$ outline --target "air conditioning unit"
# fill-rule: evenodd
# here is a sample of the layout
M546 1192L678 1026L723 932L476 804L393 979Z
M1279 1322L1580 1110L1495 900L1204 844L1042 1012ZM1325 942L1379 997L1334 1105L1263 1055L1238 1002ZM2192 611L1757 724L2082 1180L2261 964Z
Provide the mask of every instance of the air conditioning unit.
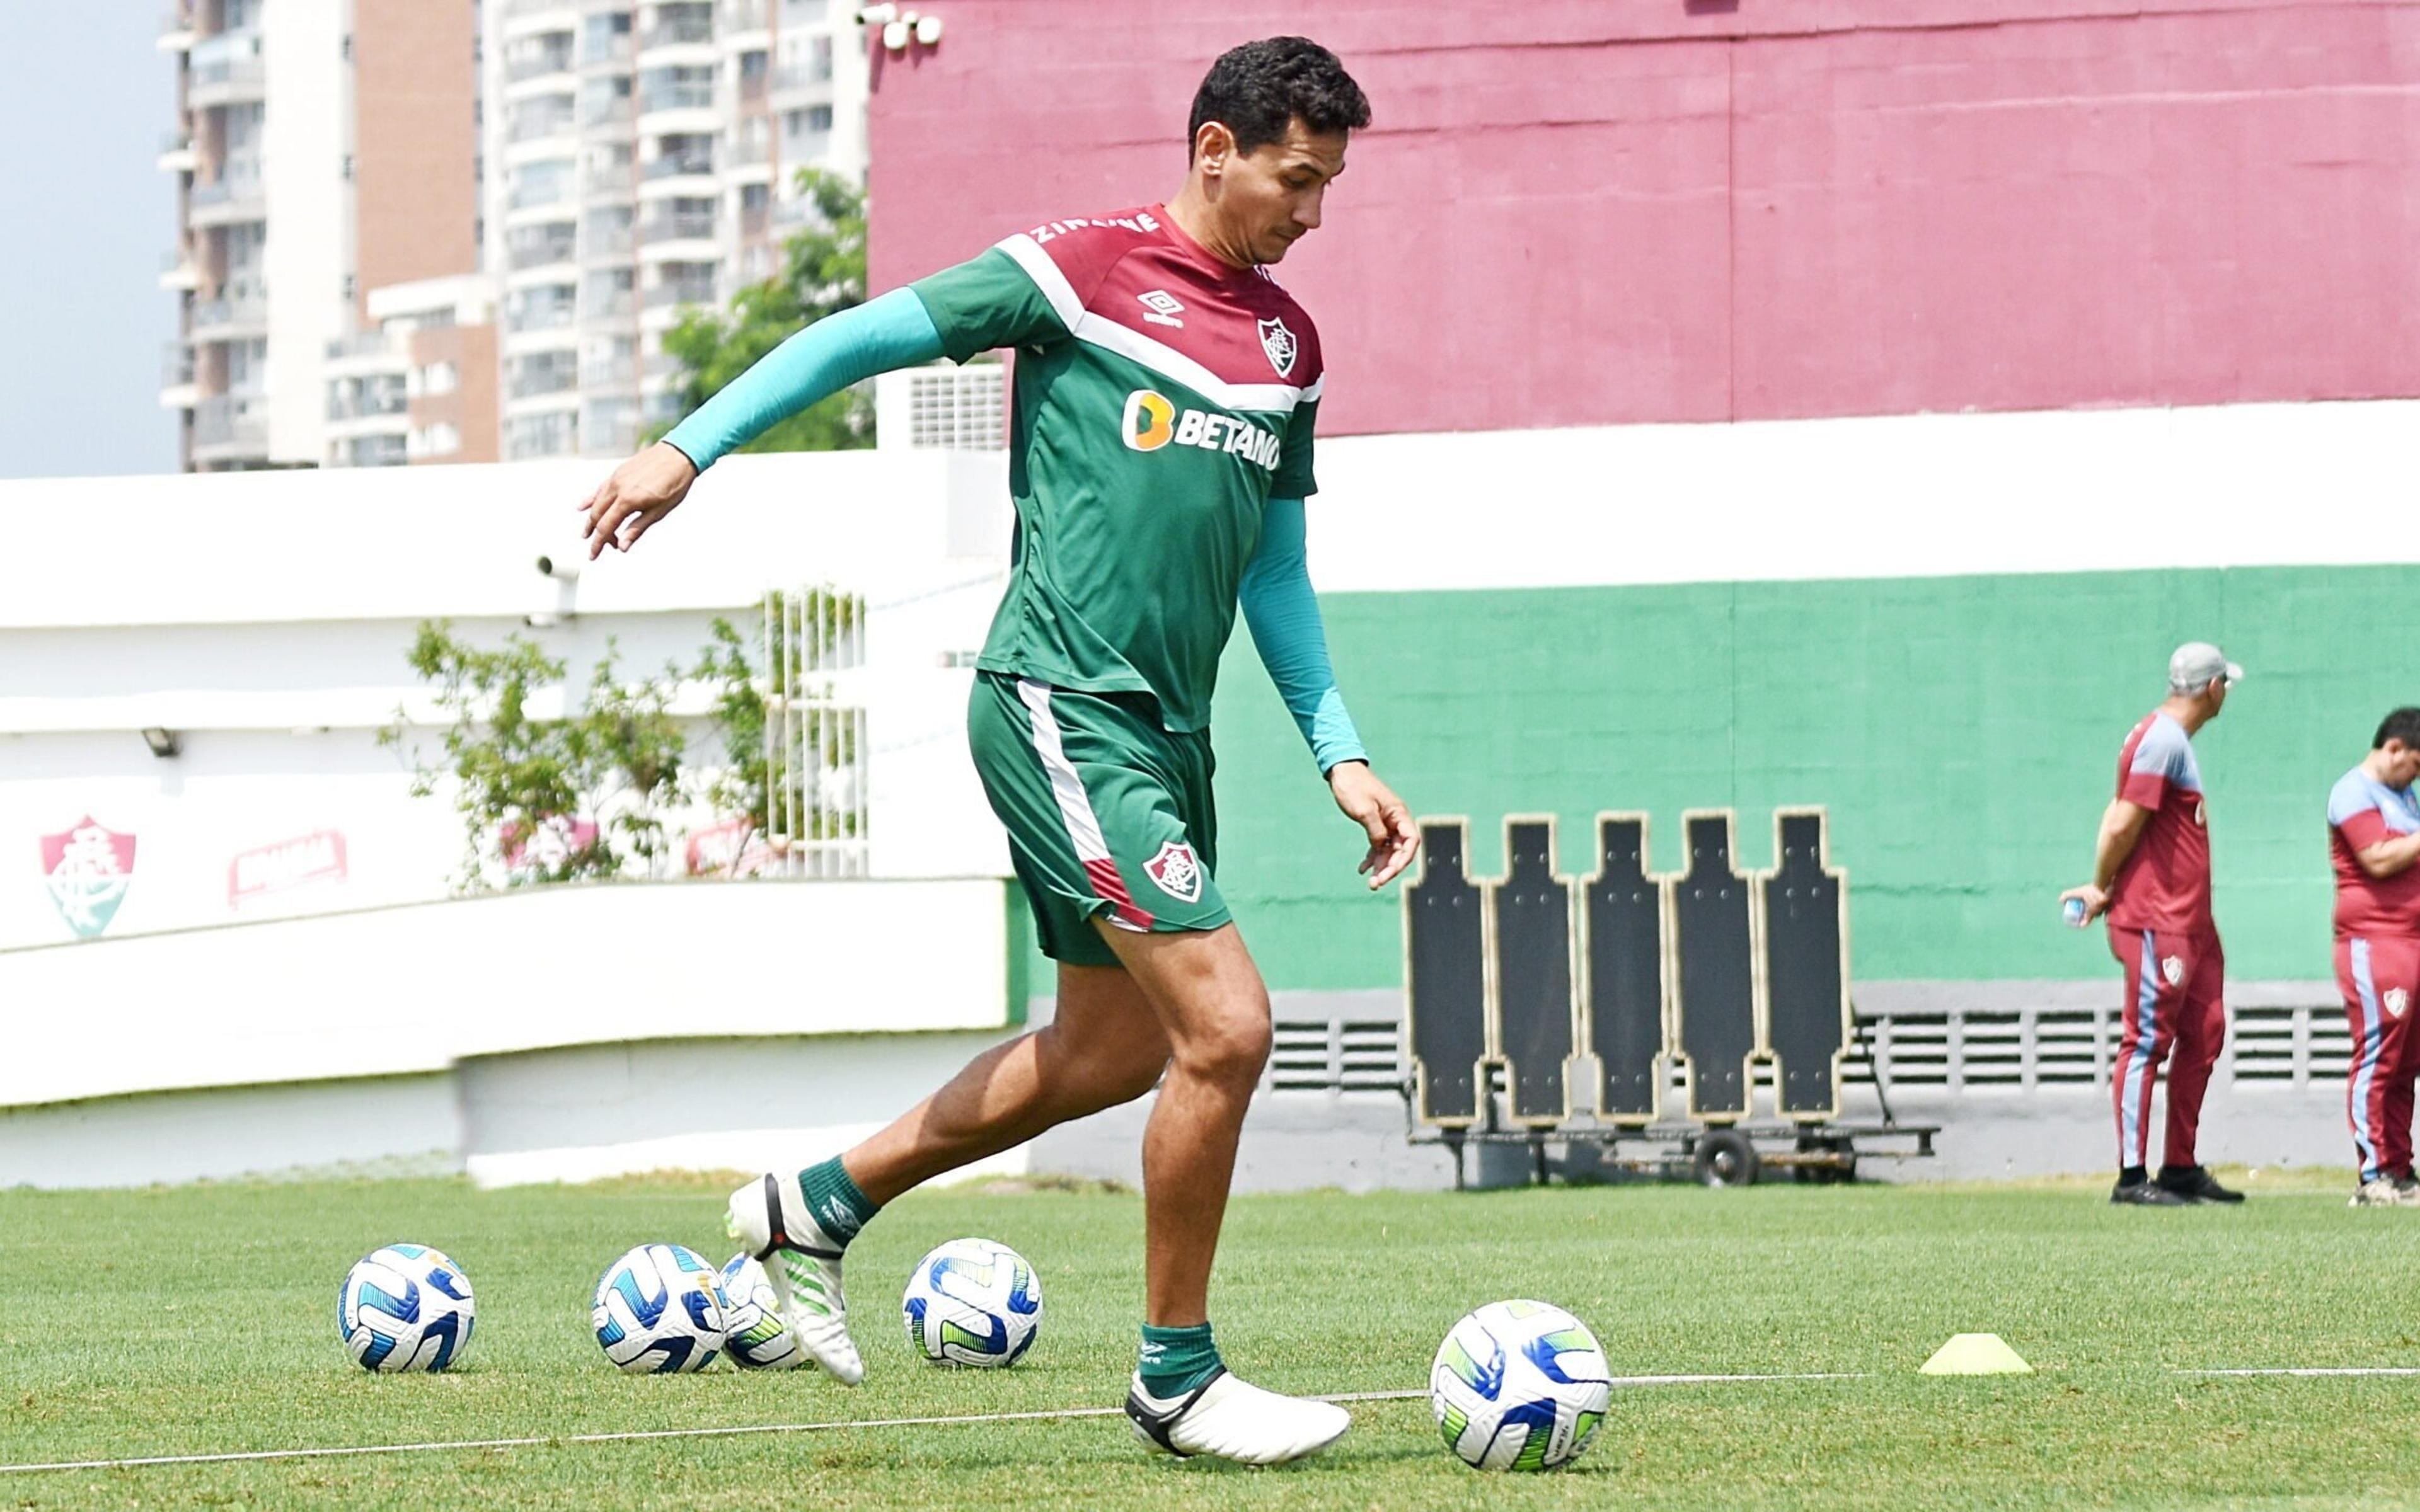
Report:
M946 363L895 371L877 378L876 387L877 446L881 449L988 451L1004 449L1006 437L1006 367L998 362L977 362L962 367Z

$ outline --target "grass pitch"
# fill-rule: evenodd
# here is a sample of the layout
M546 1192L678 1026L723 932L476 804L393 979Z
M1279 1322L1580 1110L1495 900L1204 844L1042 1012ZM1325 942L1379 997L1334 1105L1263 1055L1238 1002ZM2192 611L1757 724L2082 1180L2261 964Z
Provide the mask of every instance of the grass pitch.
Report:
M1864 1372L1858 1380L1626 1388L1585 1458L1546 1476L1479 1476L1446 1455L1423 1400L1356 1404L1356 1430L1324 1458L1264 1473L1144 1458L1117 1417L465 1450L363 1458L0 1474L0 1507L241 1505L671 1507L1553 1506L1683 1508L2144 1506L2420 1507L2420 1378L2195 1378L2179 1370L2255 1366L2420 1366L2419 1213L2344 1209L2345 1181L2281 1191L2262 1180L2243 1210L2112 1210L2100 1188L1595 1188L1472 1195L1243 1197L1233 1206L1213 1307L1228 1360L1258 1382L1301 1394L1419 1388L1442 1334L1469 1306L1514 1295L1559 1302L1593 1326L1619 1374ZM721 1260L721 1182L651 1180L489 1193L445 1181L225 1185L124 1194L0 1193L0 1463L1109 1407L1122 1399L1139 1313L1140 1199L1111 1193L939 1193L897 1203L851 1250L848 1278L870 1377L851 1393L812 1372L630 1378L607 1366L587 1329L596 1275L633 1242L672 1239ZM941 1371L911 1357L895 1309L908 1266L933 1242L970 1232L1013 1243L1036 1264L1046 1291L1043 1335L1025 1363L1007 1372ZM440 1377L373 1377L345 1357L333 1323L336 1284L360 1253L395 1239L436 1243L463 1263L478 1294L477 1337L463 1366ZM1999 1332L2038 1368L2034 1377L1943 1380L1914 1373L1933 1347L1957 1331Z

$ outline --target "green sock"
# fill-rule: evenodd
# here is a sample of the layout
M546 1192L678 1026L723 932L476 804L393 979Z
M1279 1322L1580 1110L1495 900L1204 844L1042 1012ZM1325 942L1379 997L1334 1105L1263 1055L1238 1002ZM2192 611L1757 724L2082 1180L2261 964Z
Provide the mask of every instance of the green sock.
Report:
M799 1172L799 1190L815 1222L830 1238L844 1247L879 1210L879 1205L865 1196L846 1172L840 1158L835 1157Z
M1222 1365L1213 1338L1212 1325L1207 1322L1190 1327L1162 1328L1142 1324L1139 1371L1144 1391L1162 1400L1182 1396L1199 1388L1214 1376Z

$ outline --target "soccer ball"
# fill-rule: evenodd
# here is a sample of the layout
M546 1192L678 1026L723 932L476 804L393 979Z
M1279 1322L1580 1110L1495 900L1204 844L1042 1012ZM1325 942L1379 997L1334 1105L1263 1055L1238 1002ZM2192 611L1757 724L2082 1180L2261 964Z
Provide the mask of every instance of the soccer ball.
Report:
M1025 1259L1007 1246L984 1239L967 1238L951 1241L925 1255L912 1273L901 1304L910 1344L932 1364L1000 1368L1015 1364L1033 1343L1041 1318L1043 1301L1037 1276Z
M472 1337L474 1311L472 1286L456 1262L438 1250L414 1243L396 1243L375 1250L353 1265L340 1288L338 1319L340 1334L351 1356L366 1369L389 1372L442 1370L460 1358Z
M1456 1456L1476 1469L1533 1471L1555 1468L1581 1454L1609 1407L1609 1367L1598 1342L1585 1326L1559 1307L1518 1299L1482 1306L1459 1320L1440 1346L1432 1371L1432 1404L1444 1440Z
M810 1362L780 1312L778 1298L760 1261L745 1253L729 1259L721 1272L726 1304L727 1347L734 1363L748 1368L786 1369Z
M651 1243L633 1248L610 1266L597 1285L591 1317L597 1340L610 1362L628 1373L686 1373L704 1369L726 1345L728 1305L718 1273L696 1253L677 1244Z

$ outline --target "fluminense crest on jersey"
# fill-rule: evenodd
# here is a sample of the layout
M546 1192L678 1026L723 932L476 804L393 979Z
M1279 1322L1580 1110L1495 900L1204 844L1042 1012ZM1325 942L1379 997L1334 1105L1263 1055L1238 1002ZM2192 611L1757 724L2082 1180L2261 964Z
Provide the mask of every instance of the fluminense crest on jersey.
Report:
M1187 843L1172 841L1165 843L1156 857L1145 864L1145 871L1159 889L1187 903L1198 902L1202 894L1202 877L1198 860Z
M62 918L79 937L96 937L107 928L127 894L135 860L136 839L132 834L114 832L86 815L63 832L39 837L46 890Z
M1285 325L1281 317L1270 317L1258 320L1258 329L1263 347L1279 377L1290 376L1295 365L1299 346L1295 335Z

